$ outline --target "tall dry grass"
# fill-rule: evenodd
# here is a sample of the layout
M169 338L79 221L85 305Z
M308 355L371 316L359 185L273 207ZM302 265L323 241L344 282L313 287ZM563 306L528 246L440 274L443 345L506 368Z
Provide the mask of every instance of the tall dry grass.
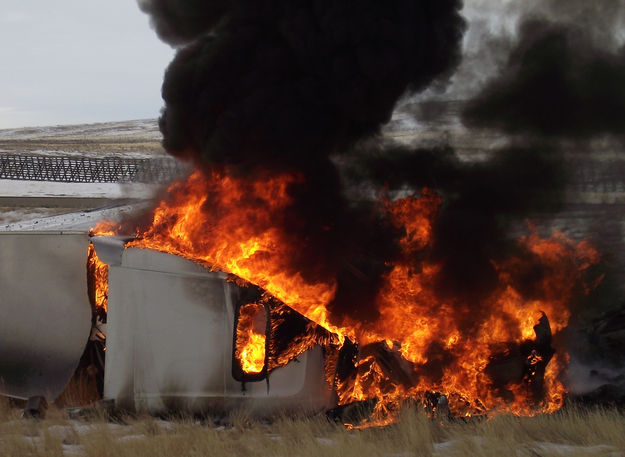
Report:
M362 430L349 430L342 425L329 422L324 416L304 417L280 416L268 421L256 421L246 411L235 411L219 424L184 416L166 421L152 417L122 417L113 422L102 414L80 421L67 419L65 411L52 405L44 421L20 420L21 411L0 398L0 455L4 457L59 457L63 456L120 457L280 456L284 457L301 456L354 457L379 456L455 457L474 456L520 457L583 456L625 456L625 415L614 409L591 409L569 408L556 414L525 418L503 415L491 419L466 423L429 420L418 407L404 411L398 423L384 428L370 428Z

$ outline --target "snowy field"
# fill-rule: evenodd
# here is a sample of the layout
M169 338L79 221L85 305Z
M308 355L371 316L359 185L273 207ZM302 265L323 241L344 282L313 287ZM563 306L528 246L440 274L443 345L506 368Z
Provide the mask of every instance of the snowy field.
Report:
M76 183L6 180L0 179L0 231L42 230L87 230L101 219L115 219L150 206L155 194L163 185L156 184ZM156 119L64 126L50 126L0 130L0 153L76 157L111 157L143 159L148 158L161 158L167 156L160 145L161 136Z
M92 198L97 198L114 200L119 199L149 199L159 187L158 185L142 184L91 183L72 183L36 181L0 180L0 198L7 197L27 197L32 198L39 197L63 199Z
M121 139L146 141L150 140L160 142L161 136L156 119L141 120L60 126L51 126L5 129L0 129L0 141L48 140L55 140L60 141L70 139L74 140L95 139Z
M63 126L51 126L8 129L0 130L0 153L5 152L15 154L24 153L42 155L56 155L88 157L105 157L140 158L163 157L167 155L160 144L161 138L156 119Z
M49 230L82 230L87 231L102 219L118 219L125 215L144 209L153 204L152 199L156 192L162 186L145 184L133 184L95 183L91 184L30 181L0 180L0 231Z

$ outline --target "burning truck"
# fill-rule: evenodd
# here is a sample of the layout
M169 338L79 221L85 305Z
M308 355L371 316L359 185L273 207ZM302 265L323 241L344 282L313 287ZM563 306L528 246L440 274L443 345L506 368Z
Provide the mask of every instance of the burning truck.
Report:
M139 0L161 39L179 48L165 75L162 92L165 105L159 123L166 151L194 166L187 179L174 183L147 219L100 224L80 251L90 279L49 289L60 293L80 286L82 297L71 301L106 322L106 364L102 393L121 407L149 411L175 410L210 411L245 404L262 412L274 408L324 410L356 404L371 405L370 423L383 424L393 420L404 403L416 401L433 409L442 404L456 417L506 412L526 416L560 409L567 393L561 377L569 359L563 339L574 307L602 278L590 273L600 257L592 245L557 232L548 235L523 222L536 213L556 214L562 207L566 184L563 152L555 138L621 131L621 123L577 126L596 111L572 109L579 94L592 88L579 102L600 106L611 97L584 80L584 67L590 76L607 72L617 88L622 86L612 54L594 49L593 34L570 26L532 19L520 24L520 40L501 76L473 100L463 115L468 125L522 132L500 149L487 148L480 160L465 160L451 146L412 148L381 144L375 139L402 96L445 85L459 64L465 23L460 0L362 0L356 8L345 2L308 1L198 1ZM7 392L18 395L20 368L11 368ZM11 292L12 308L43 305ZM6 278L21 278L26 267L9 269ZM39 276L18 283L27 289ZM544 103L531 91L559 103ZM560 116L551 112L557 106L566 108ZM54 293L40 299L56 300Z
M100 378L99 397L113 402L115 407L123 410L156 413L183 411L195 413L222 411L243 406L258 412L294 410L310 412L331 408L335 400L325 377L325 358L319 343L332 339L330 334L320 329L306 332L312 323L288 308L264 297L259 290L229 279L227 274L211 271L179 257L143 249L124 249L124 241L114 237L90 237L85 233L37 232L7 233L0 234L2 258L2 350L0 354L1 394L23 399L44 397L50 403L63 394L70 379L84 372L83 360L99 350L100 355L88 361L89 370L106 369L92 376ZM287 349L280 345L287 340L298 343Z
M442 267L433 262L415 267L410 260L416 251L426 255L432 244L433 226L440 210L441 198L430 190L384 203L389 219L403 234L400 245L405 255L389 268L375 298L378 316L369 322L333 315L332 305L338 285L334 282L310 282L299 272L289 268L288 234L273 225L290 201L287 188L296 179L288 175L255 183L216 172L208 174L198 171L171 187L168 196L152 213L152 219L116 252L123 268L138 268L137 275L149 275L154 286L146 286L147 278L133 280L119 291L104 293L111 307L117 301L149 309L150 303L165 302L176 312L175 301L194 295L199 285L174 290L151 271L173 272L155 264L187 266L208 275L220 275L229 290L223 303L232 303L228 316L223 318L229 331L218 339L227 342L225 371L244 391L247 381L269 380L295 361L308 364L314 348L320 358L314 375L330 395L318 404L319 408L371 402L376 423L392 420L405 401L416 400L435 409L439 396L445 395L453 415L466 416L503 412L526 415L554 411L561 407L567 392L559 378L568 361L565 350L554 351L554 340L567 325L571 314L568 306L575 294L585 294L585 272L599 260L597 252L586 242L575 242L559 234L546 240L533 233L516 241L524 255L498 263L496 286L476 311L468 303L441 294L435 286ZM532 285L532 297L527 298L519 278L538 268L543 273ZM103 222L94 233L111 233L124 228ZM149 299L138 300L134 289L151 290ZM108 238L94 237L95 251L103 250L97 245ZM115 288L115 277L109 276L108 285ZM212 237L201 236L209 225ZM121 264L105 257L104 261L110 265Z
M392 422L404 402L417 401L434 411L443 395L453 416L468 416L508 412L524 415L555 411L562 405L567 391L559 379L568 359L565 350L554 350L553 339L566 326L570 315L567 305L586 269L598 260L595 250L585 242L575 243L561 236L545 240L534 234L517 241L532 253L531 262L552 273L535 286L546 296L529 300L515 289L514 275L528 267L518 258L499 265L499 284L486 304L489 313L478 318L467 314L462 303L440 299L435 289L436 263L417 270L401 262L391 268L380 291L378 320L369 323L333 317L329 306L336 284L307 282L300 274L290 274L279 249L281 233L246 224L241 220L272 221L289 201L285 189L292 177L252 185L255 205L249 206L250 182L220 175L196 172L170 188L170 198L158 205L145 229L129 237L113 233L124 229L106 222L95 228L91 237L83 233L2 233L3 296L2 365L3 393L20 398L44 395L51 401L60 395L85 353L85 342L99 341L104 369L99 395L124 410L157 413L173 412L216 413L244 406L260 415L280 411L339 411L348 405L367 405L371 424ZM425 189L421 194L387 202L385 208L394 224L403 227L402 247L408 252L427 249L441 199ZM205 207L224 215L211 223L214 236L208 240L193 232L207 225ZM210 187L211 192L189 191L189 186Z

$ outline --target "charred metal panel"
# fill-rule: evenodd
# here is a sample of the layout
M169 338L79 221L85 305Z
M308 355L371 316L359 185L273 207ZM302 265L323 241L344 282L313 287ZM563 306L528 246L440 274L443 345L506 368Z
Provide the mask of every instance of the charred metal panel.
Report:
M273 371L263 380L241 383L232 376L235 309L241 294L240 287L226 280L227 274L211 271L183 258L150 250L130 248L123 251L121 265L110 265L109 280L108 325L104 398L115 400L118 406L138 411L157 412L179 409L196 412L241 406L265 413L277 409L321 410L330 402L331 391L324 377L323 353L319 347L306 352L295 361Z
M52 401L61 393L75 370L90 334L92 314L87 292L86 262L89 239L87 233L49 232L0 232L0 380L0 393L24 399L41 395Z

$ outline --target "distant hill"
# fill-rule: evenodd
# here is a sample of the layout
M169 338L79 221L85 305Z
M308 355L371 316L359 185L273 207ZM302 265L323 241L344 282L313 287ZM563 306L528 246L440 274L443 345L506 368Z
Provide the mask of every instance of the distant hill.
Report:
M32 127L0 130L0 152L73 155L98 157L103 155L112 156L141 158L146 157L162 156L166 154L160 143L161 136L156 119L146 119L118 122L56 126Z

